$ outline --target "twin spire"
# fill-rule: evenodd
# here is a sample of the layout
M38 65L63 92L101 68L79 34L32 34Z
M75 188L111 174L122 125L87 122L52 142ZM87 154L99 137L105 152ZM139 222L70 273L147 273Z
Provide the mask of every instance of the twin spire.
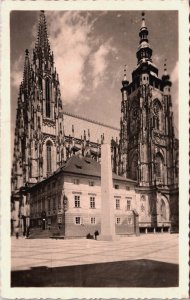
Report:
M48 41L47 27L45 15L44 11L42 10L40 14L39 22L38 27L38 32L37 41L35 47L35 48L40 49L45 52L49 52L46 54L49 54L50 50L49 39Z

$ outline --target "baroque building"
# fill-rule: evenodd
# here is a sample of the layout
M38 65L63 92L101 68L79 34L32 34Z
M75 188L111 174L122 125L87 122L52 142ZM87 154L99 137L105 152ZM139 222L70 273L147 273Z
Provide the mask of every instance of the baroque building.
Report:
M47 31L45 15L41 10L38 28L38 37L31 57L26 49L23 77L18 96L11 184L12 184L12 228L21 224L24 234L31 221L31 226L47 228L59 226L64 232L67 225L67 236L84 236L85 231L77 227L79 221L85 220L89 233L95 228L100 231L100 179L101 145L104 140L104 135L110 141L113 176L113 188L121 190L113 197L116 202L116 225L120 225L116 231L120 234L136 233L139 226L141 232L154 231L164 231L177 226L178 218L178 142L174 134L171 92L172 85L165 63L164 74L160 80L158 76L158 69L152 62L152 50L148 42L148 32L143 15L141 28L139 34L140 40L137 52L137 68L133 71L131 84L127 79L126 69L121 90L122 95L121 108L120 135L117 128L112 127L64 112L61 97L59 77L56 71L53 52L51 52ZM94 198L98 208L95 214L90 206L86 206L90 198ZM83 207L75 207L75 200L83 203ZM65 196L66 198L68 213L64 208ZM94 188L88 183L97 181ZM75 180L80 183L77 190ZM130 192L125 188L130 184ZM59 185L58 189L55 193L55 185ZM126 202L130 200L130 210ZM120 216L118 208L118 204L121 208ZM85 159L89 160L89 166ZM68 194L64 194L68 188ZM72 205L77 209L73 210ZM56 184L57 179L60 184Z
M102 217L102 202L101 179L101 166L99 162L89 157L85 157L78 153L70 158L51 176L30 188L30 214L31 238L44 236L49 237L54 237L60 235L66 238L73 238L93 236L95 232L101 233L101 226L102 218L106 218L106 211ZM115 229L117 235L135 234L139 234L138 215L136 210L138 206L140 196L135 193L136 181L131 180L113 173L112 175L113 181L113 197Z
M121 157L120 174L137 181L137 191L141 194L142 202L141 221L140 227L146 225L157 227L161 223L167 220L176 227L177 226L178 216L178 141L175 137L172 107L171 90L172 85L165 62L164 67L164 73L161 79L158 75L158 68L152 63L152 51L148 39L148 30L145 21L144 14L142 14L142 23L139 34L140 39L138 49L136 53L137 61L137 66L132 73L132 82L128 82L125 68L121 91L122 95L121 112L120 153Z

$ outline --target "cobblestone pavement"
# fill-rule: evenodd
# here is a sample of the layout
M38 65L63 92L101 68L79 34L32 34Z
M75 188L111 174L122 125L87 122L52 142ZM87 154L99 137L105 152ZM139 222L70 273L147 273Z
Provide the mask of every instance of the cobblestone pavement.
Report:
M123 237L117 241L101 241L82 239L65 240L37 239L29 239L19 238L18 240L14 237L12 237L11 244L11 267L12 271L21 270L28 270L28 269L41 266L50 268L72 266L76 266L90 264L113 262L129 261L143 259L173 264L178 264L178 234L171 234L165 233L163 234L152 234L142 235L138 237L134 236L130 237Z

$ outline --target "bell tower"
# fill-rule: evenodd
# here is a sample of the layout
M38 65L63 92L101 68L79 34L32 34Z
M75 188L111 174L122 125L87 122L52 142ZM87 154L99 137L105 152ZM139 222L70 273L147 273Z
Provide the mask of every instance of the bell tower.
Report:
M171 93L171 86L172 86L165 62L164 67L164 73L161 80L158 75L158 69L152 62L152 52L148 39L148 30L145 21L144 13L142 13L142 21L139 33L140 40L136 54L137 60L137 66L132 73L132 82L127 81L126 68L124 71L124 77L121 90L122 97L121 108L121 119L120 140L121 156L120 161L126 161L125 167L120 167L120 173L129 178L137 181L138 191L142 194L144 201L147 200L146 209L147 209L145 221L149 220L150 226L157 228L161 220L171 227L172 216L178 213L171 211L177 206L178 196L178 141L175 137L174 130ZM161 204L161 199L163 199L167 212L168 219L162 220L160 211Z

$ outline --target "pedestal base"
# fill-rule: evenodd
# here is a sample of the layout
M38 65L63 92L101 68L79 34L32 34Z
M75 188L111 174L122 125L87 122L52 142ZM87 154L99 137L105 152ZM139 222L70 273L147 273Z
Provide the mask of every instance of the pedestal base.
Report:
M99 235L98 237L97 235L97 240L100 241L115 241L120 240L120 237L117 235Z

